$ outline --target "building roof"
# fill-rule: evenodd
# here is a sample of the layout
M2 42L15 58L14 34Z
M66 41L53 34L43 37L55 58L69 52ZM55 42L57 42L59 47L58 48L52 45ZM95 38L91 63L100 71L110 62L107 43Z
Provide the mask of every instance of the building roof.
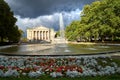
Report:
M46 30L51 29L43 26L39 26L37 27L27 28L27 30L32 30L37 29L40 30L38 29L42 30L40 29L44 30L48 29Z

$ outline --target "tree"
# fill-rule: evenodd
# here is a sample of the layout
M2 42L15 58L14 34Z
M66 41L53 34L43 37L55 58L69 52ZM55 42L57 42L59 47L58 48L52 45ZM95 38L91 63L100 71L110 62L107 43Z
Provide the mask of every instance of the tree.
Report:
M81 37L83 38L87 41L92 41L93 37L95 41L99 40L104 41L107 37L110 40L114 40L115 38L120 37L120 7L119 3L120 5L120 0L98 0L100 1L96 1L89 5L85 5L81 15L81 20L75 23L74 22L74 21L66 28L67 34L66 33L67 38L75 39L76 38L79 36L83 36ZM74 35L74 37L70 37L72 34ZM70 35L70 31L72 31L71 33ZM77 36L75 35L77 32ZM76 33L74 34L73 34L74 32Z
M72 41L76 40L78 34L76 30L78 29L78 27L79 21L73 21L70 25L66 27L65 34L67 39L71 41L72 39Z
M60 37L60 31L57 31L55 35L55 38Z
M0 0L0 41L3 42L5 40L7 40L11 42L12 40L12 42L16 41L15 42L20 40L18 40L20 36L20 35L19 31L18 26L15 25L15 24L17 20L14 16L14 15L7 3L3 0Z

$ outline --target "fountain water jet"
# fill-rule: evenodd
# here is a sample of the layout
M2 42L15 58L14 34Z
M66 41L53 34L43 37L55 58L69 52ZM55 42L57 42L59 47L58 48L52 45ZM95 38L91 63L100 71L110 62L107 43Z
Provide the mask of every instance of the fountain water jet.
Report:
M60 31L60 38L64 38L63 39L65 38L64 29L64 25L62 13L60 13L59 19Z
M59 27L60 33L60 37L55 39L55 44L63 44L67 43L66 39L65 38L65 34L64 25L63 16L61 12L59 15Z

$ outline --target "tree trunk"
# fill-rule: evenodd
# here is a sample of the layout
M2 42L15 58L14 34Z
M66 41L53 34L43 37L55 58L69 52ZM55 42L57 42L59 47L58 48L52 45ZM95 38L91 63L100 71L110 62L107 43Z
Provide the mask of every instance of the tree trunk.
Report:
M104 37L102 37L102 42L104 42Z
M1 42L3 42L3 37L1 35Z
M114 35L112 35L112 41L114 41Z

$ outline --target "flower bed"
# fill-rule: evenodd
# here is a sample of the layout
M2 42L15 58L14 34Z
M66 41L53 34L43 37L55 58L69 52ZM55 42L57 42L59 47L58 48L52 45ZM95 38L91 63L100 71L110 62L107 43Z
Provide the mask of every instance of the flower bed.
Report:
M117 73L120 73L120 67L114 62L112 60L110 56L73 56L51 57L20 57L4 56L0 56L0 77L10 77L12 76L17 77L24 76L35 77L39 77L43 75L50 75L52 77L72 77L89 76L94 76L101 75L99 76L109 75Z

